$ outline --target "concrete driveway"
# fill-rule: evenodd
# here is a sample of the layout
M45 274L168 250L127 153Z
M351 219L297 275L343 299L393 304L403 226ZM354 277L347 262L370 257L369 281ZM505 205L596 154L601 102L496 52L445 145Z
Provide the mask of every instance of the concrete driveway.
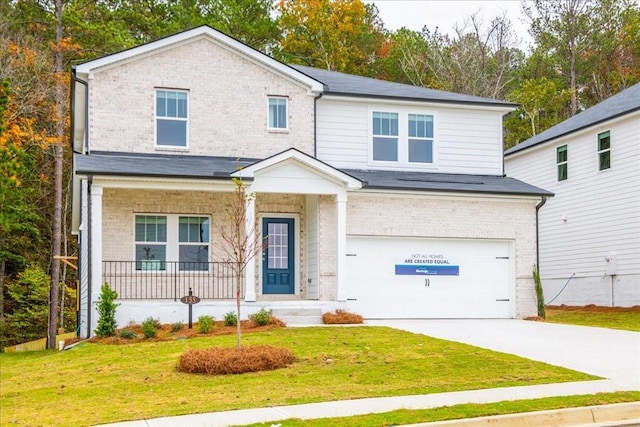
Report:
M508 319L474 320L370 320L365 323L372 325L382 325L444 339L461 342L488 349L518 355L526 358L564 367L610 379L625 389L640 390L640 333L628 331Z

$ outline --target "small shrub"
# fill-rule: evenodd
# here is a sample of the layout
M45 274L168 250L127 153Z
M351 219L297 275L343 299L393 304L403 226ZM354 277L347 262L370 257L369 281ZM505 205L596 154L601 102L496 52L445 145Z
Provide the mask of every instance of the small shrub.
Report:
M225 326L236 326L238 321L236 313L233 311L229 311L231 312L227 312L224 316L224 322Z
M138 338L138 335L132 330L128 329L124 329L120 331L118 335L120 338L127 339L134 339Z
M322 317L324 324L363 324L363 317L357 314L349 312L345 310L338 309L335 313L324 313Z
M98 337L105 337L114 336L117 325L115 317L116 309L118 305L114 302L117 298L117 292L111 289L109 285L106 282L102 287L97 309L98 313L98 320L97 327L94 331Z
M174 333L178 332L184 328L184 326L183 322L179 321L180 322L175 322L171 324L171 332Z
M266 310L265 308L261 308L260 311L249 316L249 319L259 326L264 326L268 325L271 321L272 317L271 312Z
M220 348L198 349L189 350L181 355L177 367L178 371L188 373L195 373L215 375L238 374L248 372L254 372L278 369L286 367L295 361L295 357L289 349L267 346L246 346L239 350L235 348Z
M161 326L160 322L156 319L149 317L143 321L141 325L142 327L143 334L145 338L152 338L156 337L157 331Z
M198 325L198 329L199 333L209 333L213 329L214 325L215 318L213 316L203 315L205 316L200 316L197 323Z

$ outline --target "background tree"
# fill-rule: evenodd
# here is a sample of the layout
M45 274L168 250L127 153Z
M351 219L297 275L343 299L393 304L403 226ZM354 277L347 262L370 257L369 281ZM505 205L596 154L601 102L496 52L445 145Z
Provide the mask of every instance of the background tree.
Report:
M377 9L372 5L365 5L361 0L280 0L277 4L277 9L280 14L279 23L282 36L280 56L285 61L329 70L361 75L370 75L375 56L383 40L383 26L377 14Z

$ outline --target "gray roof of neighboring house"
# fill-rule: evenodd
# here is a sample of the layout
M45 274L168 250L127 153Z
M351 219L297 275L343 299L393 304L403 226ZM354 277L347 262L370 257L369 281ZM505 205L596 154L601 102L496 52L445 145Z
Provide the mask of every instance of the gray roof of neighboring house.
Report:
M180 155L171 155L99 152L88 155L74 154L75 172L80 175L167 177L179 178L214 179L229 180L231 174L240 168L256 163L261 159ZM363 182L363 189L376 189L457 192L537 196L552 196L552 193L511 178L500 176L449 174L415 172L341 169L341 171Z
M446 103L463 103L481 105L507 107L515 108L517 104L494 99L461 94L375 79L298 65L289 65L294 69L324 84L326 94L370 97L427 101Z
M640 109L640 82L599 103L552 127L533 137L528 139L517 145L505 151L505 156L524 150L528 148L557 138L577 131L582 129L635 111Z

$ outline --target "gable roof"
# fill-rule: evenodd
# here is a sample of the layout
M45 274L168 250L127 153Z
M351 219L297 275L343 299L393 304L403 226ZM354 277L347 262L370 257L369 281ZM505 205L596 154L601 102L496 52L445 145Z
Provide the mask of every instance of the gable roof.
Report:
M505 151L506 156L552 140L600 123L640 110L640 82L599 103L552 127L544 131Z
M323 88L322 84L305 74L256 50L234 38L227 35L207 25L204 25L175 34L119 52L77 64L73 68L76 74L85 76L97 69L114 65L120 62L127 61L190 41L201 38L206 38L238 53L246 58L275 70L300 83L309 87L311 92L320 93Z
M493 99L437 90L416 86L392 82L309 67L298 65L289 65L293 68L324 84L324 94L333 95L381 98L425 101L429 101L441 103L460 103L501 107L506 107L511 110L516 108L517 104Z

